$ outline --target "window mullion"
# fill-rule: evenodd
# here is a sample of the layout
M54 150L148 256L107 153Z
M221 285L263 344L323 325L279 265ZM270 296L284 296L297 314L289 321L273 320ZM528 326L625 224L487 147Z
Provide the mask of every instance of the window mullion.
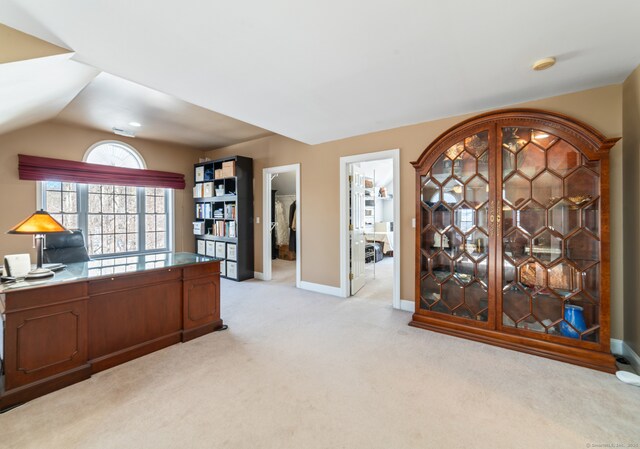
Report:
M144 187L137 187L138 219L138 233L139 251L143 252L147 251L146 245L145 232L145 213L146 207L145 200Z

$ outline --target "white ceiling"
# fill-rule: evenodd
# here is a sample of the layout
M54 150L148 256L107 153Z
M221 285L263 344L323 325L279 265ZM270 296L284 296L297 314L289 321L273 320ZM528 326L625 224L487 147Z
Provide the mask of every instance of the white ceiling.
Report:
M376 187L390 185L393 179L393 159L382 159L384 160L369 161L360 163L360 167L365 176L374 179ZM392 185L391 184L388 189L392 194Z
M640 61L640 1L620 0L614 3L595 0L484 1L470 0L397 0L391 3L365 0L306 2L287 0L198 1L109 0L82 1L0 0L0 22L76 51L74 59L245 122L308 143L317 143L447 116L481 110L622 81ZM531 62L544 56L556 56L559 64L547 72L531 72Z
M111 132L113 127L133 131L137 137L178 143L197 147L218 148L272 134L267 131L197 106L163 93L103 72L94 79L57 117L58 120L79 124ZM130 126L129 122L137 122L143 124L139 128Z
M69 60L71 54L58 55L22 61L0 64L0 134L55 117L98 73L98 70L80 63Z

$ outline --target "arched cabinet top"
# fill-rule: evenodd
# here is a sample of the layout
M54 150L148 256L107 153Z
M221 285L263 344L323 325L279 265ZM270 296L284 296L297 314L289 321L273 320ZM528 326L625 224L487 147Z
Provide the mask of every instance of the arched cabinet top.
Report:
M557 113L542 110L521 108L494 111L478 115L461 122L447 130L434 140L412 164L417 169L424 168L430 155L440 153L450 146L469 136L482 130L489 130L494 134L499 127L530 127L550 132L574 145L588 158L592 160L599 160L607 156L609 151L620 138L607 138L594 128L573 118Z

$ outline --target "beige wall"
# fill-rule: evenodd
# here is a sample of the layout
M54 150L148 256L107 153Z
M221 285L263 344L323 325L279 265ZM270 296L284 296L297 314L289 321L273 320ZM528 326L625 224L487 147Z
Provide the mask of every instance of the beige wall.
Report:
M9 254L31 251L33 259L35 253L32 249L32 237L26 236L6 235L6 231L35 211L36 205L36 182L18 180L18 153L24 154L81 161L88 148L96 142L104 140L118 140L133 146L144 158L149 169L153 169L183 173L187 182L186 190L176 190L175 195L175 209L176 213L175 240L176 250L192 252L194 248L191 223L194 215L192 204L193 166L201 155L201 151L188 147L139 139L131 139L86 128L50 121L11 132L0 136L0 257Z
M0 64L7 63L29 59L50 56L65 53L69 53L70 51L14 29L0 23Z
M640 251L640 238L638 234L640 230L640 65L625 81L623 85L623 122L624 202L624 234L618 239L624 242L624 340L636 353L640 355L640 272L638 258Z
M401 298L414 300L414 231L411 227L411 220L414 216L414 171L410 162L416 159L432 140L445 130L473 114L469 114L365 135L314 146L306 145L281 136L272 136L208 152L207 156L214 158L237 154L254 158L254 205L257 217L262 215L262 168L297 163L301 163L301 250L302 280L339 288L339 158L343 156L399 148L401 162L401 214L398 226L402 234L401 261ZM572 116L593 126L610 138L622 136L622 85L613 85L600 88L526 103L518 106L546 109ZM622 257L621 240L614 237L622 232L621 173L621 144L619 143L611 150L612 174L612 325L614 338L622 338ZM262 225L255 225L255 241L256 271L262 272Z

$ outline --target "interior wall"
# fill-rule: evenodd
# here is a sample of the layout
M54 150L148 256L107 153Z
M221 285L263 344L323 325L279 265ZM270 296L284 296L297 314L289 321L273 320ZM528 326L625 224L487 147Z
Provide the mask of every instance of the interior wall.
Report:
M135 148L144 158L149 169L177 172L185 174L186 190L175 190L175 250L193 252L195 243L192 233L192 223L194 216L192 195L193 181L193 165L202 154L200 150L189 147L140 139L127 138L108 133L53 121L49 121L14 131L0 136L0 203L2 210L0 217L0 258L7 254L30 252L35 261L35 251L32 247L32 238L28 236L9 235L4 233L36 210L36 181L18 180L18 154L23 154L81 161L91 145L103 140L116 140L124 142Z
M262 211L262 168L297 163L301 163L301 218L303 231L301 235L301 276L303 281L339 287L339 157L398 148L400 152L401 197L399 228L402 234L401 261L401 298L410 300L414 299L414 229L410 226L414 214L416 195L414 191L415 172L411 164L435 138L450 127L475 114L467 114L316 145L308 145L280 136L271 136L207 152L208 157L217 158L236 154L254 158L254 210ZM622 136L622 85L612 85L570 94L533 101L513 106L544 109L572 116L594 127L608 137ZM611 252L612 292L612 333L614 338L622 338L622 241L614 237L622 234L622 173L621 142L611 150L611 224L612 244ZM255 271L262 272L262 225L255 225Z
M624 234L617 240L624 241L624 340L638 354L640 354L640 266L637 259L640 252L640 238L638 234L640 230L640 86L640 65L625 81L623 85L623 155L624 171L623 175L624 189ZM616 240L612 232L612 241Z

